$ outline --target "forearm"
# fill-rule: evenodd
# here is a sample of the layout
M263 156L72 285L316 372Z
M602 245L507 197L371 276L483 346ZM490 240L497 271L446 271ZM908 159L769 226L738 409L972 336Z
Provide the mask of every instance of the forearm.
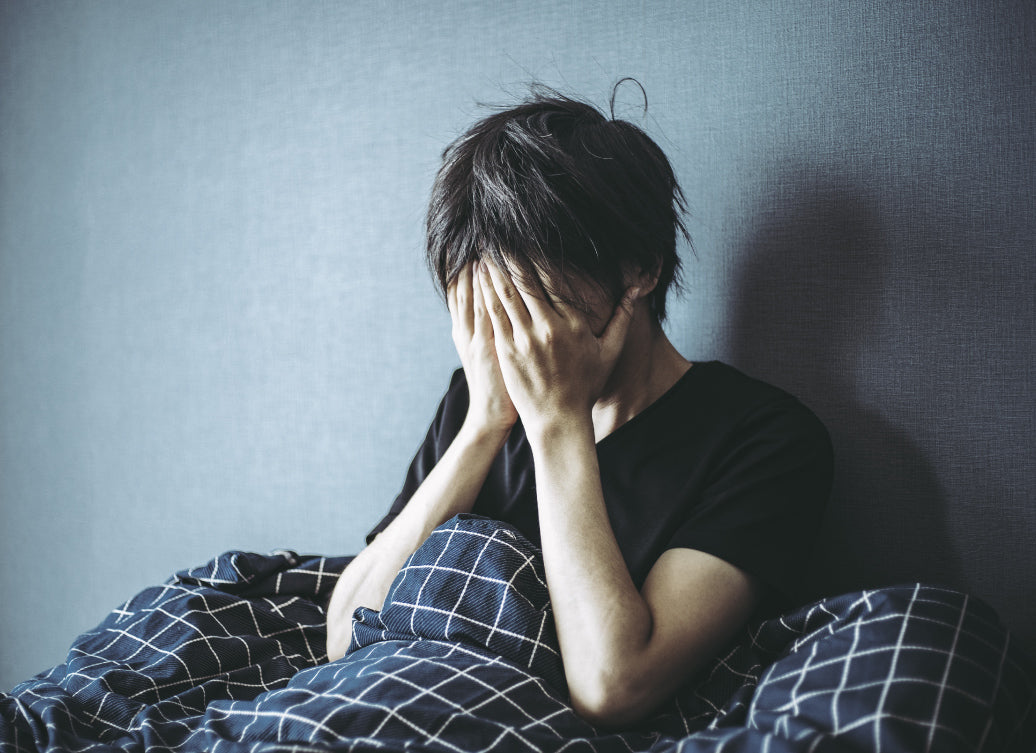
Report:
M598 312L587 312L555 299L548 301L519 287L491 263L479 268L479 279L492 325L500 368L508 393L524 425L534 456L541 539L547 579L572 706L598 725L619 726L641 719L707 660L746 618L755 600L750 576L711 554L677 546L661 552L639 590L633 583L611 526L603 493L595 445L594 410L605 423L626 421L673 385L668 376L686 372L686 364L649 318L648 304L639 284L630 287L607 319L602 299ZM669 365L648 390L653 368L649 356ZM636 279L655 286L646 269ZM622 505L636 505L637 499L623 499ZM639 336L628 337L637 321Z
M471 509L491 466L508 433L498 430L483 429L466 423L450 446L400 513L384 531L352 561L339 578L329 603L327 619L328 635L327 650L330 661L344 656L350 641L352 616L357 606L380 609L391 584L402 565L436 527L455 515Z
M541 536L545 567L572 704L583 714L593 718L604 709L630 705L629 693L637 693L634 670L639 656L650 643L653 617L633 582L619 548L609 520L601 486L592 422L586 418L555 425L529 436L535 462ZM615 697L620 690L625 697Z

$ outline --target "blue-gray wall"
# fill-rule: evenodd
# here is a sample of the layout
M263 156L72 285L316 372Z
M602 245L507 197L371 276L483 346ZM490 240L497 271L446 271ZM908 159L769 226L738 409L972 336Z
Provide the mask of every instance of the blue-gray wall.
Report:
M722 358L797 392L829 424L839 455L836 491L816 577L818 590L917 578L951 582L993 602L1030 648L1036 645L1036 468L1033 394L1036 170L1035 5L1030 2L554 2L5 2L0 9L0 690L61 659L70 640L139 588L229 548L351 553L392 498L455 363L445 314L422 265L420 222L441 147L480 113L476 101L507 102L534 78L605 104L613 80L636 75L651 98L645 127L670 154L690 201L697 256L687 255L687 295L672 307L670 333L688 358ZM634 91L626 90L618 112L638 117Z

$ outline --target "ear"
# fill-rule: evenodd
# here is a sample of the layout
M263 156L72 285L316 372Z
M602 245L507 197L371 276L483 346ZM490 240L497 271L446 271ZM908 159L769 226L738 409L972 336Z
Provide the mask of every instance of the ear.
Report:
M650 267L643 268L633 267L629 268L624 275L626 288L634 287L638 288L637 298L641 298L649 296L658 284L661 271L662 262L660 258Z

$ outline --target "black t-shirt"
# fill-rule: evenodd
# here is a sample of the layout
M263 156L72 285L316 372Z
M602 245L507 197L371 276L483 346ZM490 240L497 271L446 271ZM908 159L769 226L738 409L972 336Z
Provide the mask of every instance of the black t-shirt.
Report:
M800 572L816 538L831 486L832 452L827 431L813 413L791 395L716 361L696 363L659 399L597 443L597 449L604 497L615 537L638 589L663 551L682 546L715 555L754 576L764 586L763 613L790 606L797 597ZM494 462L471 512L513 524L535 543L540 542L532 451L519 421ZM411 463L403 488L385 518L367 535L368 544L399 513L459 432L468 408L468 390L462 369L457 369L424 442Z

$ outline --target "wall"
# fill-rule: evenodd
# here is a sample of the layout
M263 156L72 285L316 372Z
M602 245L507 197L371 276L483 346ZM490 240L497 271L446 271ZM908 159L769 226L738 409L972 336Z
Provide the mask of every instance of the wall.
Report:
M1036 12L1032 3L783 2L538 2L521 3L277 2L4 2L0 13L0 690L60 660L72 638L142 586L229 548L352 553L391 499L455 364L445 312L422 265L420 222L441 147L482 112L476 102L509 102L534 78L605 104L613 81L633 74L649 93L646 128L670 154L691 204L695 254L686 253L686 296L672 307L670 333L688 358L722 358L796 392L827 421L838 451L838 480L813 585L816 591L919 578L952 583L991 601L1030 647L1036 648L1036 474L1033 384ZM625 89L617 111L640 121L636 90Z

